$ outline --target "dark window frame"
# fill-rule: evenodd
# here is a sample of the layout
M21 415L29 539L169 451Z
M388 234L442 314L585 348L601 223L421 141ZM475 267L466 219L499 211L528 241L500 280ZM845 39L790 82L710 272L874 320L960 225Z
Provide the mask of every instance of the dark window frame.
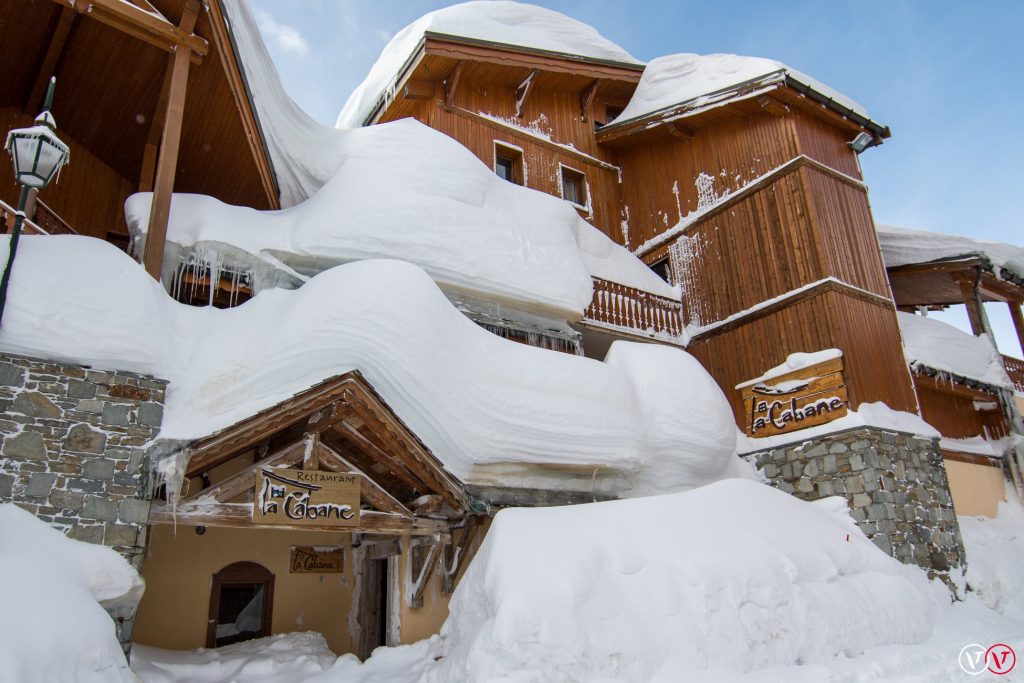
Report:
M273 599L275 575L257 562L242 561L229 564L213 575L211 583L210 602L207 627L206 648L217 648L217 628L219 617L221 594L223 587L237 585L260 585L263 589L263 605L260 634L255 637L265 637L271 635Z
M559 163L560 194L563 200L584 211L589 211L588 204L589 197L587 179L585 172L579 170ZM577 196L570 198L567 189L568 185L575 185L578 190L572 193ZM577 199L582 199L582 201L577 201Z
M500 177L507 181L520 186L525 186L525 180L523 151L508 144L495 140L494 143L494 159L493 170ZM504 159L510 162L512 178L506 178L499 171L499 159Z

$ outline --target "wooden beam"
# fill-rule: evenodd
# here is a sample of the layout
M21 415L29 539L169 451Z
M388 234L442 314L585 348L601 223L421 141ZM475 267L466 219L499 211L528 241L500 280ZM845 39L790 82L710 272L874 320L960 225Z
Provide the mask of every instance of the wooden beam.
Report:
M77 14L73 8L64 6L61 11L58 21L50 40L49 46L43 60L38 69L37 76L25 105L24 110L26 114L34 115L39 113L51 77L55 75L56 67L76 18Z
M172 70L166 114L166 119L161 140L143 259L146 270L155 280L160 281L169 215L179 149L189 68L189 50L181 49L171 54Z
M944 394L952 395L971 400L988 402L1000 400L998 395L949 380L936 378L916 371L912 376L915 386Z
M307 431L314 433L320 433L332 428L347 417L350 411L346 408L345 399L346 392L342 398L315 412L310 416L307 427Z
M441 560L442 582L442 594L449 594L453 592L461 568L467 565L471 558L472 545L480 527L474 516L466 519L458 544L454 542L455 530L452 530L451 542L445 545Z
M188 53L188 58L199 64L210 49L207 41L189 31L185 32L162 17L120 0L54 0L57 4L72 8L79 13L85 13L105 24L154 46L172 53L180 46Z
M772 115L777 117L781 117L790 113L790 107L767 94L759 97L757 101L763 110Z
M302 442L303 447L302 470L319 470L319 460L320 448L319 433L314 432L306 434Z
M413 608L422 608L424 603L423 596L427 585L438 563L443 547L441 543L431 543L427 552L426 557L416 572L414 557L423 547L423 545L409 548L410 575L413 577L407 597L409 606Z
M588 119L588 114L595 98L600 81L596 79L580 93L581 121L586 122Z
M252 519L252 503L215 503L205 500L199 501L179 504L176 511L168 504L152 506L149 518L149 524L176 524L180 526L202 526L228 528L247 528L286 529L300 531L328 531L348 533L399 534L407 533L414 536L430 536L448 533L448 521L422 518L409 518L391 513L368 510L360 511L360 522L359 526L304 525L300 526L253 524Z
M691 140L694 136L694 132L693 130L674 121L672 121L667 123L666 129L672 137L680 140L687 141Z
M414 514L379 484L364 472L333 449L323 443L318 443L316 447L321 467L330 471L351 473L359 475L363 481L361 492L366 501L381 511L399 514L411 518Z
M402 88L402 92L405 99L420 100L427 100L432 98L434 93L434 83L429 81L411 80L406 82Z
M958 283L961 290L963 302L967 309L969 319L973 334L979 336L985 333L982 315L979 292L977 286L977 281L966 278L959 278Z
M1024 353L1024 314L1022 314L1022 302L1017 301L1015 302L1007 302L1022 353Z
M154 186L160 141L165 124L174 64L174 60L170 59L166 66L160 94L151 120L147 137L143 152L143 157L138 187L138 192L151 192Z
M421 490L427 485L414 474L405 468L403 464L395 458L389 455L346 421L336 427L334 431L349 441L357 448L364 452L370 457L379 462L386 464L390 472L403 481L406 485L415 490Z
M539 73L539 69L533 69L529 74L517 88L516 93L515 114L517 118L521 118L523 114L523 108L529 96L536 78Z
M243 470L227 478L218 484L209 488L199 490L184 500L192 501L202 498L212 498L219 502L227 502L247 491L254 489L258 470L265 467L284 467L297 464L303 461L303 457L307 449L305 441L299 441L288 446L265 458L259 460Z
M455 67L444 83L445 89L445 107L452 107L454 103L454 99L461 76L465 66L465 61L459 60Z

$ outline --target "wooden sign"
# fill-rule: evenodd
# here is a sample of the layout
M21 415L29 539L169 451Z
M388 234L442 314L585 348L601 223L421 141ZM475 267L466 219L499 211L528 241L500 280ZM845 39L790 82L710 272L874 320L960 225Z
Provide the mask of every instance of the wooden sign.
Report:
M254 523L298 526L307 525L347 527L359 525L360 519L360 477L355 474L324 471L269 468L261 468L257 475L252 517Z
M340 547L298 547L292 546L289 564L289 573L342 573L344 568L344 550Z
M746 434L755 437L763 437L796 431L829 422L848 414L848 396L842 375L842 356L816 364L808 366L764 380L751 381L736 386L741 392L747 417Z

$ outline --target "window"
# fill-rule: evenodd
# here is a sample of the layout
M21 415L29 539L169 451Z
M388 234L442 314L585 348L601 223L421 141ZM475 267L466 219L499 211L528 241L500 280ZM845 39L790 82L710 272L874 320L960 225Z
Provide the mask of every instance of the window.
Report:
M671 272L670 267L669 260L667 257L659 260L653 263L649 266L652 271L667 283L672 284Z
M562 165L561 170L561 188L562 198L571 203L581 208L585 209L587 204L586 183L586 179L584 174L568 167Z
M524 185L523 160L522 150L506 145L495 142L494 165L494 169L497 175L503 179L514 184L520 185Z
M606 121L610 123L620 115L624 111L624 107L614 106L606 103L605 107Z
M271 635L274 575L262 566L252 562L238 562L227 566L212 576L210 606L207 633L207 647L217 647Z

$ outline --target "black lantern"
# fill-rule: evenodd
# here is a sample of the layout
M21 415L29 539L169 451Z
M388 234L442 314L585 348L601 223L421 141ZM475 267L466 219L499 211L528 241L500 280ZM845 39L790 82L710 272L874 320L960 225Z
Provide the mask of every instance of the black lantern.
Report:
M54 133L56 122L49 110L52 102L55 80L51 78L43 110L36 118L32 127L12 130L8 133L5 148L12 156L16 181L22 186L10 243L7 264L0 282L0 320L5 307L8 286L22 228L25 217L24 211L29 191L46 187L59 174L60 168L68 162L69 148Z

